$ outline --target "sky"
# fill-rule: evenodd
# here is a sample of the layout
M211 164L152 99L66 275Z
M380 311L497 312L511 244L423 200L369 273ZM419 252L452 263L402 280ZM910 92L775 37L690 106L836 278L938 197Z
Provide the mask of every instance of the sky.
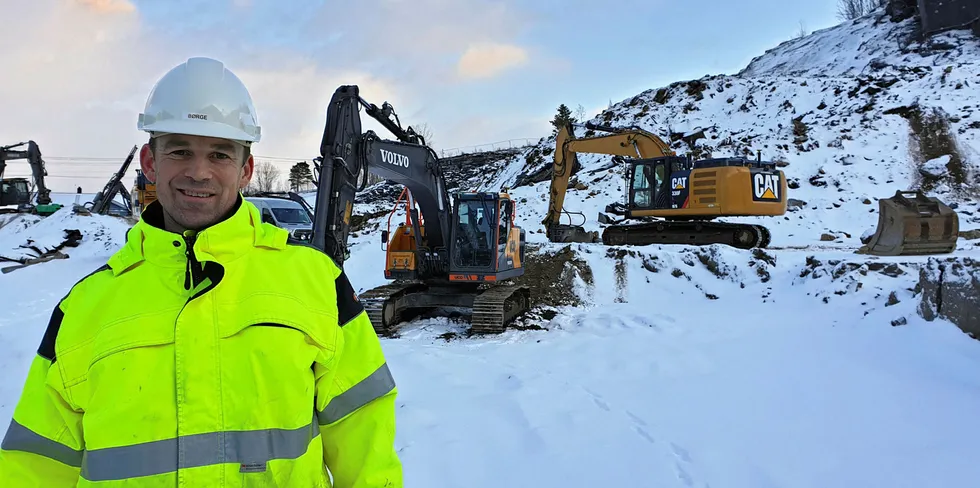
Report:
M264 139L252 149L256 155L274 159L285 171L292 162L318 157L328 100L339 85L358 84L362 97L375 104L392 103L403 125L426 124L436 151L547 136L558 105L582 106L590 119L606 107L648 89L708 75L736 73L752 59L805 29L811 31L836 25L836 0L789 2L782 0L697 0L619 0L606 3L569 0L363 0L355 1L293 0L0 0L6 21L0 33L0 58L4 63L0 95L0 146L31 139L38 143L46 161L49 188L68 192L80 184L87 193L99 190L135 144L145 143L146 135L136 129L136 120L155 81L172 67L195 55L219 58L248 85L257 109ZM365 127L388 139L394 137L362 113ZM28 174L26 165L11 162L5 177Z

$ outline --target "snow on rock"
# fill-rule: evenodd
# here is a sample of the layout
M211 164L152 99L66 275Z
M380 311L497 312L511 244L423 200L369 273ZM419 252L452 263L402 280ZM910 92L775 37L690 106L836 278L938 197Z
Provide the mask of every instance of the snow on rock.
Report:
M913 17L899 22L892 22L882 9L871 14L785 42L754 59L738 74L745 77L766 76L792 76L825 77L857 76L872 73L899 75L923 66L941 67L947 65L967 67L980 61L980 50L975 37L967 29L947 31L918 42L918 19Z
M945 155L932 159L922 164L919 171L924 175L933 178L938 179L949 174L949 170L948 166L952 159L951 155Z

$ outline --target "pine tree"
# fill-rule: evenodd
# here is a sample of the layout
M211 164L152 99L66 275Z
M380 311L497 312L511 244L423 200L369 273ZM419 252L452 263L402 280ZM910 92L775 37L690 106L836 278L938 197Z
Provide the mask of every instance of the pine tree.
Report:
M559 130L567 124L576 122L576 118L572 115L572 111L564 104L560 104L558 108L557 113L551 122L554 128L552 135L556 135Z
M306 162L300 162L295 164L290 168L289 175L289 180L291 191L299 191L305 188L305 184L313 182L313 176L309 164Z

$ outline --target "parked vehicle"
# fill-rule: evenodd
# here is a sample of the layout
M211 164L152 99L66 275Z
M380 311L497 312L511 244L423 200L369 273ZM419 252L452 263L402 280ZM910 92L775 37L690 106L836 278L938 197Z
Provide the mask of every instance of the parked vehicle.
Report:
M309 241L312 234L312 216L307 209L299 203L288 198L270 197L247 197L245 199L257 206L261 212L263 222L267 222L289 231L293 238L303 241Z

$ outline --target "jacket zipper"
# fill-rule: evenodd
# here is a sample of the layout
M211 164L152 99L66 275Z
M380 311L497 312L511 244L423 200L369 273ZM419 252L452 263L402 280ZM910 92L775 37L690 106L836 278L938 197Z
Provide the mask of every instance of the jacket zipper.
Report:
M192 230L185 230L182 235L185 242L185 255L187 258L187 265L185 269L185 277L184 286L185 290L190 290L195 286L199 279L200 274L200 264L197 260L193 249L196 236L196 232Z

